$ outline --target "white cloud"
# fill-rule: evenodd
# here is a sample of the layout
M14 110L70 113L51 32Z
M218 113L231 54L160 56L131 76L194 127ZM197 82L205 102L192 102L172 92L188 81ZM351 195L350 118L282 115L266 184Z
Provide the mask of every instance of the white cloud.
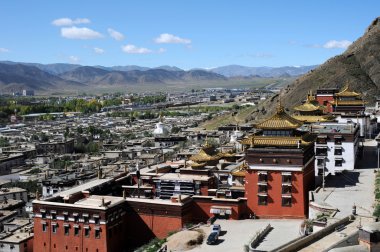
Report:
M323 48L330 49L340 48L345 49L349 47L352 43L351 41L345 40L338 41L336 40L331 40L327 42L323 45Z
M159 48L158 53L163 53L167 51L165 48Z
M72 39L93 39L102 38L103 36L102 34L98 32L88 28L84 27L80 28L73 26L71 27L65 27L61 28L61 36L65 38Z
M171 34L165 33L161 34L160 35L160 36L154 39L156 40L153 40L157 43L162 44L160 43L173 44L190 44L191 42L191 40L189 39L181 38L177 36Z
M104 49L96 47L93 48L93 49L96 54L102 54L106 51Z
M109 29L107 30L110 36L115 39L115 40L120 41L124 39L124 35L121 33L111 28L107 28Z
M73 63L76 63L80 61L80 58L76 56L69 56L69 61Z
M9 52L9 49L4 48L0 48L0 53L4 53Z
M90 20L86 18L78 18L74 19L66 18L60 18L52 21L52 24L56 26L72 26L78 24L86 24L90 23Z
M122 51L129 54L145 54L152 53L152 50L146 48L140 47L136 47L135 45L129 44L127 45L122 46Z

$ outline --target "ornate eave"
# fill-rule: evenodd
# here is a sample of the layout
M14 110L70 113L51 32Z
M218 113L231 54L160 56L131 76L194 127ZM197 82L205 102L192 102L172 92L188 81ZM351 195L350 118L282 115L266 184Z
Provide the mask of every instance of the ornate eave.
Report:
M335 117L331 116L327 116L325 115L321 116L311 115L293 115L294 118L300 121L307 123L324 122L326 122L333 121Z
M303 137L297 136L293 137L277 136L259 136L253 135L243 140L240 142L244 145L249 145L252 147L257 146L270 147L274 147L278 146L283 147L287 146L288 147L298 147L298 145L303 146L307 146L313 143L311 142L313 141L307 141L309 140L306 135Z
M245 161L243 164L242 164L238 167L234 169L231 173L233 176L238 177L245 177L245 174L248 169L248 166Z
M336 100L330 101L331 104L337 106L363 106L367 103L366 102L360 99L361 100Z

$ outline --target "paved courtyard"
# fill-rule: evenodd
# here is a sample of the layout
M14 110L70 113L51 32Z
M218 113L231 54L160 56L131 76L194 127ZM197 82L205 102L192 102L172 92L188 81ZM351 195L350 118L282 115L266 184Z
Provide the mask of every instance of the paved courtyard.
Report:
M210 232L210 227L203 227L206 235L205 239L202 245L190 250L191 252L206 251L244 251L244 245L248 244L249 242L259 230L264 229L269 223L273 228L272 230L268 235L260 244L256 249L266 250L273 249L299 236L299 227L302 221L303 220L265 220L262 219L258 220L217 220L216 223L221 225L222 229L222 235L219 239L219 243L215 245L207 245L206 243L207 237Z

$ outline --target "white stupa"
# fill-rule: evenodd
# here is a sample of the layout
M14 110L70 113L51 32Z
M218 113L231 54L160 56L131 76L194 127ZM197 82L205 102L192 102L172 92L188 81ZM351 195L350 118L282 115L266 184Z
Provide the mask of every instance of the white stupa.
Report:
M230 143L238 143L238 139L240 139L243 135L244 134L240 131L239 131L237 127L236 128L235 132L234 130L230 137Z
M169 135L170 132L167 126L163 123L163 119L162 115L160 115L160 119L158 123L157 123L153 132L154 136L165 136Z

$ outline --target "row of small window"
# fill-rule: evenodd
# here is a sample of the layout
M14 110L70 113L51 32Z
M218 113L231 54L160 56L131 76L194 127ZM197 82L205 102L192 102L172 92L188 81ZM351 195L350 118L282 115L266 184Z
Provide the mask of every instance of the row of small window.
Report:
M291 184L285 184L283 185L282 186L282 194L291 194L292 192L292 188ZM258 192L261 193L267 193L268 191L268 186L266 185L258 185Z
M327 156L327 148L317 148L316 151L316 156ZM335 148L334 151L334 155L342 155L343 151L342 148Z
M84 227L84 236L88 238L90 237L90 228L88 227ZM68 236L70 233L70 226L66 225L64 227L64 235ZM79 226L74 226L74 236L79 236L80 230ZM57 233L58 229L58 225L56 224L52 224L52 233L55 234ZM100 229L96 228L95 229L95 237L96 239L100 239ZM48 228L46 223L43 223L42 226L42 230L43 232L47 232Z
M93 216L93 217L95 224L99 224L100 223L100 219L99 216ZM82 215L84 223L89 223L89 216L87 215L88 216ZM51 215L50 215L52 220L57 220L57 214L55 213L51 213ZM68 214L64 214L63 217L64 221L67 222L69 221L69 216ZM41 212L41 218L46 220L47 216L46 212ZM79 222L79 215L73 215L74 221L75 222Z
M267 172L259 172L258 179L259 182L267 182L268 180L268 176ZM286 173L288 174L282 174L282 183L291 183L292 179L292 177L291 173Z
M319 144L327 144L327 142L326 138L317 138L317 139L316 143ZM341 138L335 138L334 141L335 145L342 145L343 139Z
M343 163L343 159L335 159L335 166L338 167L342 167ZM317 159L317 166L323 166L324 164L324 159Z
M259 195L258 198L258 205L268 205L268 196L266 195ZM292 205L292 198L290 197L282 197L282 206L285 207L291 207Z

